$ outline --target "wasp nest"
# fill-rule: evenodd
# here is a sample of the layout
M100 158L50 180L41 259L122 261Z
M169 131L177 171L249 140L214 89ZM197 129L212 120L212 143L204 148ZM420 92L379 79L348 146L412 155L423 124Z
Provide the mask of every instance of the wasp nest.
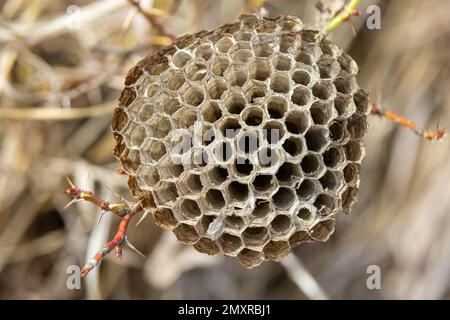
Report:
M357 196L361 161L365 154L362 138L367 131L368 97L358 86L355 79L358 68L352 58L325 38L316 28L304 26L298 18L289 16L267 19L251 15L241 17L240 22L223 25L212 31L183 36L173 44L145 58L129 72L112 125L117 143L115 152L129 176L129 185L134 195L143 200L145 209L152 214L157 225L172 231L181 242L192 245L203 254L234 256L246 267L254 267L266 260L280 260L295 246L303 242L327 240L334 229L336 213L349 211Z

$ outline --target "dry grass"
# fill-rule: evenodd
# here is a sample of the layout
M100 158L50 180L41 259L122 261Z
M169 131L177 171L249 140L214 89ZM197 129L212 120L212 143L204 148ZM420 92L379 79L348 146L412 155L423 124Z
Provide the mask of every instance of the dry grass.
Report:
M76 1L82 9L81 30L67 30L66 1L5 0L0 3L0 298L59 298L306 298L289 277L297 271L275 263L267 263L251 271L244 269L231 259L207 257L176 243L172 235L161 232L149 219L129 231L134 244L148 256L144 261L126 250L122 264L111 256L84 282L82 290L67 290L65 267L74 264L80 265L110 236L116 219L107 217L94 229L98 211L89 204L78 204L62 211L68 199L63 193L65 174L73 175L77 184L110 199L115 199L108 188L127 195L126 179L113 171L119 165L112 156L113 140L109 130L111 111L120 92L126 71L142 56L171 40L125 0ZM370 132L366 140L367 157L363 166L360 200L350 216L339 216L336 234L326 244L305 244L294 251L317 283L329 298L450 298L450 186L450 144L448 139L438 143L426 143L405 130L373 117ZM358 34L353 38L350 26L343 24L331 37L349 51L360 66L360 85L393 110L409 116L418 123L432 127L439 121L443 127L450 127L450 55L449 1L369 1L365 4L378 3L382 9L382 29L375 32L357 24ZM146 11L169 32L177 35L215 26L234 19L241 12L249 11L258 1L228 1L154 0L155 9ZM270 14L291 13L313 22L317 14L311 1L273 1L267 7ZM382 291L366 289L366 267L373 263L382 268ZM291 267L302 265L291 261Z

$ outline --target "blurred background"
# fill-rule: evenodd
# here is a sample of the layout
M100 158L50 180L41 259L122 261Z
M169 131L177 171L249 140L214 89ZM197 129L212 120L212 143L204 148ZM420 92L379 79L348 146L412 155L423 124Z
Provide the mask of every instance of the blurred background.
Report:
M171 42L171 37L209 28L235 20L241 13L254 11L264 2L257 0L108 0L90 1L0 0L0 299L159 299L164 298L203 299L309 299L317 297L317 287L321 287L322 295L336 299L449 299L450 293L450 140L430 144L402 128L371 115L359 200L351 215L339 216L335 234L325 243L302 244L284 264L268 262L253 270L246 270L233 259L199 254L190 247L178 244L171 233L161 231L149 218L137 227L131 226L129 233L132 243L147 256L143 259L126 249L122 261L111 255L83 281L80 290L69 290L66 285L68 265L81 265L113 235L118 219L107 214L95 228L100 211L91 204L80 202L63 211L69 199L62 191L67 187L66 175L73 176L76 184L112 201L118 201L112 190L130 199L125 177L117 174L118 162L112 155L114 141L109 129L112 113L120 93L127 70L148 53ZM329 36L353 56L360 66L359 84L381 105L407 116L423 127L450 126L450 1L428 0L361 1L362 17L353 18L354 32L350 23L344 23ZM299 16L307 23L316 23L325 17L315 7L318 1L271 0L263 5L269 17L285 13ZM376 3L381 9L381 30L369 30L366 26L366 6ZM369 290L366 285L370 264L381 268L381 290ZM343 1L322 1L328 8L340 8Z

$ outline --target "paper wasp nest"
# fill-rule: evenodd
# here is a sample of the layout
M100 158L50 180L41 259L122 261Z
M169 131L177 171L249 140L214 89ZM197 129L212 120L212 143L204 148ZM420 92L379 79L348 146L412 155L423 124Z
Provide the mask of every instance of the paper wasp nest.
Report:
M129 72L119 105L114 114L112 127L117 141L115 152L129 176L129 186L135 196L144 200L144 205L161 227L171 230L181 242L193 245L198 251L212 255L235 256L245 267L254 267L266 260L280 260L296 245L309 241L325 241L334 230L335 214L349 211L357 197L360 178L360 165L365 153L362 139L367 131L368 97L358 86L355 79L358 68L352 58L328 40L315 28L306 26L296 17L282 16L272 20L249 15L241 17L240 22L221 26L214 30L181 37L172 44L145 58Z

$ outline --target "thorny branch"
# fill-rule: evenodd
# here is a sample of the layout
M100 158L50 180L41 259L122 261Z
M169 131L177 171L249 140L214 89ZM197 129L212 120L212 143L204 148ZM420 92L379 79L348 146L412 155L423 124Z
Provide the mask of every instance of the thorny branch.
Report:
M131 249L143 257L145 256L135 248L129 241L127 237L126 232L129 223L135 214L141 211L142 207L140 202L133 206L121 203L112 203L102 199L89 191L82 190L74 185L74 183L68 178L67 178L70 188L66 189L64 192L74 198L67 204L65 208L78 201L88 201L100 207L102 211L102 215L107 212L109 212L121 218L121 222L115 235L112 240L105 244L83 267L81 271L81 276L85 276L102 261L105 256L115 249L117 258L122 258L122 249L123 245L127 245ZM100 222L101 216L100 218L97 224Z
M359 16L361 15L361 11L357 9L358 4L359 6L360 0L351 0L348 4L343 7L330 21L328 21L322 30L325 34L335 29L344 22L348 21L352 16Z

